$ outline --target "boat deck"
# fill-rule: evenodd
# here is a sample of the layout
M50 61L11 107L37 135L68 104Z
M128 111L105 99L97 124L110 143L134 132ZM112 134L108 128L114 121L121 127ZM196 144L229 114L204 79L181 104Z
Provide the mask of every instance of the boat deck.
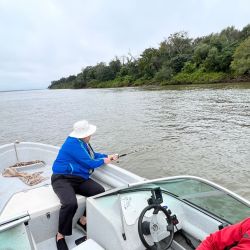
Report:
M75 247L76 247L75 240L79 239L80 237L84 236L84 233L76 228L73 228L73 231L71 236L67 236L66 238L67 244L70 250L71 249ZM37 250L41 250L56 249L56 245L55 236L51 238L36 245L37 246Z
M26 170L22 170L22 172L34 173L35 172L42 172L42 176L46 178L44 181L33 186L30 186L26 184L21 180L17 177L5 177L0 174L0 181L1 185L0 196L0 210L1 218L5 213L6 215L6 210L10 210L10 208L6 209L6 205L7 207L10 200L15 199L14 196L25 196L25 193L32 190L42 187L47 187L51 184L50 178L52 173L51 169L51 165L40 165L40 167L36 168L26 168ZM18 201L13 204L15 205L11 207L11 211L15 213L16 209L20 214L20 207L28 205L20 201ZM24 211L28 211L27 207L24 207Z

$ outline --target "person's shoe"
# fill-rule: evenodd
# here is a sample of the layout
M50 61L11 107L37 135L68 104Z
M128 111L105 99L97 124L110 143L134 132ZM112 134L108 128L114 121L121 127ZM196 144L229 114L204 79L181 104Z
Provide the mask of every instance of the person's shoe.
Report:
M77 225L77 227L81 230L86 234L87 234L87 224L83 225L82 223L81 225L80 219L81 218L79 218L76 225Z
M65 240L66 239L62 238L57 241L57 235L56 237L56 241L57 249L60 250L69 250Z

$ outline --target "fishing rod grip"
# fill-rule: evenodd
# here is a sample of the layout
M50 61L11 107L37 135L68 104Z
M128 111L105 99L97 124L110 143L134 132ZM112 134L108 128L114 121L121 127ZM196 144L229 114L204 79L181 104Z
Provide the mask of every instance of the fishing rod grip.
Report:
M113 154L117 156L117 159L120 157L119 154ZM112 158L111 156L110 160L114 160L113 156Z

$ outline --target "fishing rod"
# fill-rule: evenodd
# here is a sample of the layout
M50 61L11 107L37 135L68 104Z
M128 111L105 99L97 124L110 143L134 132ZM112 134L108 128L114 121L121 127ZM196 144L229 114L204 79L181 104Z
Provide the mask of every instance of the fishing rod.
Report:
M135 153L138 151L136 150L126 153L122 154L114 154L117 155L118 159L122 157L126 156L130 154ZM92 151L94 152L94 151L91 145L90 144L89 142L88 144L89 146ZM110 159L113 160L113 159L114 158Z
M118 159L122 157L126 156L134 152L129 152L131 153L118 154Z
M134 150L127 153L119 154L118 153L118 158L120 158L131 154L139 152L138 148L137 150Z
M130 152L121 154L114 154L117 155L118 158L117 157L117 161L118 159L128 155L136 152L134 151ZM111 160L113 160L112 158Z

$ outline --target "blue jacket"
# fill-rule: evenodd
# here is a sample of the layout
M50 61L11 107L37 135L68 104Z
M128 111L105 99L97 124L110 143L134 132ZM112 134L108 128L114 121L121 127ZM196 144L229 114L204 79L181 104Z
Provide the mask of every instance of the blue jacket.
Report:
M75 138L69 136L64 143L59 151L58 155L52 167L53 174L57 174L70 175L80 176L85 179L89 179L90 176L94 169L99 167L104 164L104 158L108 156L106 154L102 154L94 152L94 159L92 159L88 150L85 142L79 139Z

